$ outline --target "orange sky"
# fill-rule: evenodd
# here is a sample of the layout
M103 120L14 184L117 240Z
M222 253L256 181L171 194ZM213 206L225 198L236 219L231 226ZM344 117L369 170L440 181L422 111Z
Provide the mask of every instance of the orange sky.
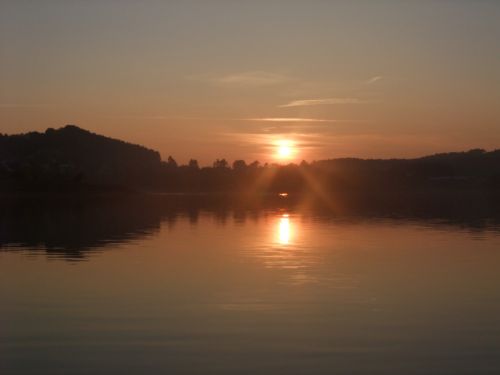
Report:
M416 2L377 1L352 4L345 2L276 1L272 2L188 1L176 2L142 1L66 2L3 1L0 6L0 132L16 133L74 124L92 131L159 150L164 158L171 155L183 164L192 157L207 165L217 158L275 161L276 147L282 140L294 144L290 159L296 161L348 156L371 157L410 157L436 152L480 148L492 149L500 147L500 56L498 50L500 3L492 1Z

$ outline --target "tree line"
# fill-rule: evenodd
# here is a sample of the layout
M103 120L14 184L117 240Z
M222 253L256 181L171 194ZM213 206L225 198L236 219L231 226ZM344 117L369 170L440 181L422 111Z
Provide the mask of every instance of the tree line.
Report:
M0 190L32 190L75 189L85 187L127 188L171 192L238 192L265 193L287 192L323 194L336 190L356 190L360 191L438 188L500 188L500 150L490 151L476 149L464 152L445 153L412 159L365 159L349 158L333 159L284 165L272 164L262 164L257 161L249 163L243 160L228 161L224 159L216 159L210 167L201 167L194 158L184 165L179 165L171 155L164 162L156 151L92 133L72 125L57 129L49 129L43 133L34 132L16 135L0 135Z

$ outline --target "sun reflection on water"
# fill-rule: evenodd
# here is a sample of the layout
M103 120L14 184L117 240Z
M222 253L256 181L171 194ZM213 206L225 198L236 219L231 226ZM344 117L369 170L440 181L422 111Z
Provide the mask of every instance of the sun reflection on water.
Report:
M279 244L283 245L287 245L290 243L291 237L291 230L290 219L288 214L284 214L280 217L279 221L278 234L278 240Z
M261 260L264 266L268 269L272 269L278 271L287 276L285 283L292 285L302 285L316 283L320 282L313 271L318 264L319 255L314 247L311 247L306 239L307 231L304 226L304 222L299 215L281 210L269 217L269 221L266 229L267 235L262 237L256 237L258 243L254 243L250 248L248 253Z

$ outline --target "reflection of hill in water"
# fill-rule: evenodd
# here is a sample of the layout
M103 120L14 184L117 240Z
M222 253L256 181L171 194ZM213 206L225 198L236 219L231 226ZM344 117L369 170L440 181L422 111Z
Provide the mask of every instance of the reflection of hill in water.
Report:
M493 195L487 195L482 192L435 193L371 195L342 194L328 203L290 196L286 198L274 197L252 198L237 196L198 195L194 196L184 195L108 194L90 196L68 195L4 197L0 204L0 250L44 251L48 254L70 260L84 259L88 253L106 250L110 244L118 244L145 237L158 231L162 222L173 224L180 216L187 219L195 225L201 212L208 213L223 225L228 219L244 223L247 219L258 220L265 213L275 210L283 210L313 215L320 220L347 219L354 221L370 218L390 218L428 222L432 226L445 225L477 230L497 228L500 222L500 198Z
M104 249L109 244L125 242L131 239L143 236L158 230L161 219L158 211L142 209L132 200L93 198L49 197L33 197L20 199L2 206L0 218L1 222L0 245L8 245L23 249L46 250L49 254L65 256L76 259L83 257L86 252L98 249Z

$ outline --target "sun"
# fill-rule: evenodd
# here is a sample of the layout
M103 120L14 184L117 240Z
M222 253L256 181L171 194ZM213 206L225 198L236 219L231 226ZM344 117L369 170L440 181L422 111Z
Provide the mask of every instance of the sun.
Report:
M277 145L276 154L277 158L282 159L289 159L292 155L294 152L294 146L292 142L288 140L281 140L277 142L276 147Z

